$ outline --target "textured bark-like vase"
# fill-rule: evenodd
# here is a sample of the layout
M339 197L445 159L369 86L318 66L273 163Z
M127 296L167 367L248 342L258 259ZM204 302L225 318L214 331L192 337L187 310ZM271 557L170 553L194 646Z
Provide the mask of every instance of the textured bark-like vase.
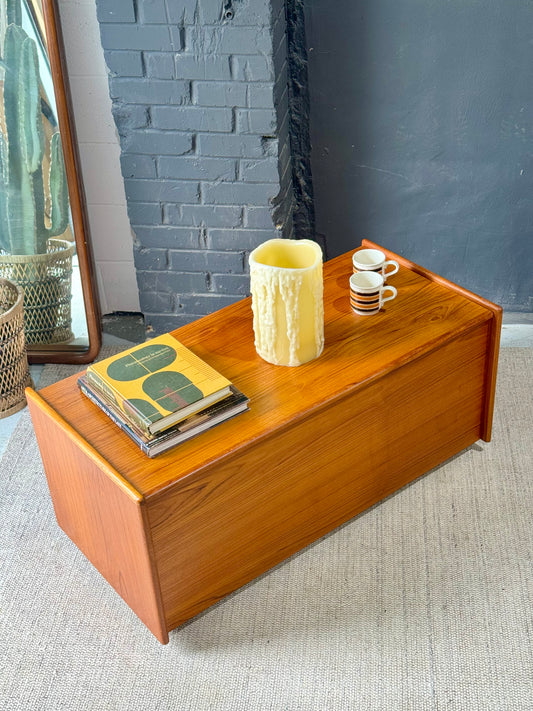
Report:
M276 365L299 366L321 355L324 344L322 253L320 246L311 240L272 239L258 246L249 256L254 331L256 352L265 360Z

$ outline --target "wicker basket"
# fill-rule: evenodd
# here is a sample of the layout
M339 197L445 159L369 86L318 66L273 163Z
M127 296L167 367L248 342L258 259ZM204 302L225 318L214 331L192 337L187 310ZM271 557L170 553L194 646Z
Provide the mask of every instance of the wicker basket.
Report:
M37 255L0 255L0 276L21 286L24 291L24 312L26 341L27 345L58 343L70 341L73 337L71 329L71 308L72 290L71 286L72 266L72 259L75 249L74 244L62 239L48 239L48 253Z
M6 417L25 407L26 402L24 390L28 386L32 385L27 358L24 325L23 301L24 295L21 287L5 279L0 278L0 418Z

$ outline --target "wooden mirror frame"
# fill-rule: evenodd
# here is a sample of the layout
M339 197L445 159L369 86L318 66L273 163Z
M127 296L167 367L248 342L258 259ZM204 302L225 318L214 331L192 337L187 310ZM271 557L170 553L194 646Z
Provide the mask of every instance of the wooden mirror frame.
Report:
M89 363L95 359L101 347L101 317L97 293L93 258L90 244L84 192L80 169L80 163L72 116L70 91L66 80L67 74L59 13L56 0L41 0L46 34L46 39L57 110L57 116L61 137L69 193L72 224L78 259L87 326L88 344L86 348L82 346L69 347L68 344L55 348L53 344L44 348L28 349L28 359L30 363Z

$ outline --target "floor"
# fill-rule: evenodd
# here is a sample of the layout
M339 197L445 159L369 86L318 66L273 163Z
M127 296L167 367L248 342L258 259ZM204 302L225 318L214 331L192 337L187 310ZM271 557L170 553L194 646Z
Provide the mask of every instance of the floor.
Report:
M103 344L113 344L121 346L125 349L134 344L145 340L145 330L142 315L138 314L114 314L103 317ZM501 347L533 347L533 314L504 314L501 338ZM11 435L22 413L18 412L4 419L0 419L0 457L2 456ZM37 386L43 365L31 365L30 369L34 382Z

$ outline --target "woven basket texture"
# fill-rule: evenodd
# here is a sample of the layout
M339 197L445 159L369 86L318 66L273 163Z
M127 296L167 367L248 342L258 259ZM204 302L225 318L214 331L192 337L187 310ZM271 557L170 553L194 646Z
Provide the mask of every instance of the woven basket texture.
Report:
M24 291L24 312L26 345L67 342L73 338L71 327L71 306L72 292L71 288L72 262L75 246L66 240L49 239L47 253L39 255L0 255L0 277L20 285Z
M23 408L26 403L24 390L31 382L26 351L26 344L24 331L23 292L21 287L5 279L0 278L0 418L6 417Z

